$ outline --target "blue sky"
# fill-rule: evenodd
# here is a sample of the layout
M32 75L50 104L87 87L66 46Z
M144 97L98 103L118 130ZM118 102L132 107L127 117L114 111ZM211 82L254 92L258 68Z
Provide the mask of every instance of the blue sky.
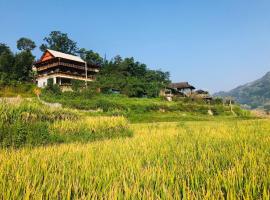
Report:
M22 36L31 38L40 46L42 39L53 30L58 30L68 33L71 39L75 40L79 47L84 47L95 51L110 58L118 54L124 57L133 57L137 60L146 64L153 69L160 69L170 72L172 81L187 81L198 88L207 89L212 92L231 89L241 84L257 79L270 70L270 1L266 0L156 0L138 0L134 1L124 0L107 1L103 0L46 0L0 0L0 41L7 44L16 52L16 40ZM37 49L34 52L37 57L42 53Z

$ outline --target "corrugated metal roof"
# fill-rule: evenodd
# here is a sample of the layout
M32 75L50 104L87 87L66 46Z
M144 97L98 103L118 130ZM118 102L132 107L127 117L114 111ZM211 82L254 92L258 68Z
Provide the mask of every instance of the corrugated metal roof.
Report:
M58 58L62 58L75 61L84 63L85 61L78 56L76 56L68 54L53 50L47 49L47 51L51 53L54 57Z

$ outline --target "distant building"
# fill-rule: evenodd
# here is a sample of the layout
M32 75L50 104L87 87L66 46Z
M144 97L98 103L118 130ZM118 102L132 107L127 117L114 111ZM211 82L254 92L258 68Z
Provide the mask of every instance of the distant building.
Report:
M203 90L199 89L201 90L196 90L191 96L191 98L198 99L202 99L206 101L211 101L213 99L211 95L210 95L208 91Z
M186 96L191 93L192 93L192 92L195 88L195 87L191 85L187 82L181 82L177 83L172 83L168 85L165 89L166 90L161 91L161 95L164 96Z
M173 83L169 84L170 85L166 88L170 89L175 92L178 93L186 94L187 93L192 93L192 92L195 88L195 87L191 85L187 82L181 82L177 83Z
M100 71L98 66L91 65L87 63L78 56L76 56L48 49L44 53L41 57L39 61L34 64L34 68L37 73L36 79L38 87L45 87L48 83L48 79L52 79L54 84L58 84L61 87L66 87L71 86L72 80L78 80L87 82L91 82L95 80L95 75Z
M160 96L164 96L170 101L171 101L173 96L185 97L190 96L195 88L195 87L191 85L187 82L180 82L176 83L173 83L169 84L166 88L160 91Z

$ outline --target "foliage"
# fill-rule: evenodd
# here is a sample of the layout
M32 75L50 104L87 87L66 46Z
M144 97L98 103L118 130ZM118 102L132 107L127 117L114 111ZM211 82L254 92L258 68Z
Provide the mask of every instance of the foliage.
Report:
M0 127L1 136L0 139L0 147L12 147L16 148L27 145L35 146L38 145L46 144L50 142L50 135L48 131L48 127L47 123L42 122L38 122L33 124L27 123L20 121L18 121L12 124L1 124Z
M129 98L124 95L108 94L97 94L95 91L91 90L83 90L80 92L65 92L58 95L49 94L45 93L41 95L41 98L49 102L60 102L64 107L86 110L98 111L99 114L106 115L123 115L133 122L173 121L200 118L205 119L208 114L208 110L211 110L215 116L232 116L235 114L239 117L250 117L250 113L241 109L236 105L233 105L233 114L231 111L230 106L219 104L206 104L205 102L193 101L187 101L186 99L170 102L166 101L161 98Z
M30 82L33 78L32 67L35 57L32 54L30 50L24 50L14 55L11 51L6 45L2 44L0 44L0 84L5 84L7 85L12 83L12 81L16 81L18 82L22 81L26 81ZM22 44L18 46L22 49L30 49Z
M76 92L80 91L85 85L85 81L77 80L71 80L71 86L73 91Z
M53 83L53 78L49 78L47 81L47 85L44 89L44 92L47 93L57 94L61 94L61 90L59 86L58 85Z
M12 69L14 61L14 56L9 47L4 44L0 44L0 71L3 75L5 73L7 75L11 75L13 73L13 69Z
M29 102L27 101L18 102L9 103L5 102L0 104L0 147L13 147L17 148L23 146L32 146L49 144L54 143L72 142L76 141L85 142L99 140L109 138L124 137L128 137L132 136L132 132L129 129L128 123L126 119L122 117L83 117L83 114L72 110L57 108L51 108L34 101Z
M16 80L23 81L29 81L33 80L32 73L31 74L32 69L32 65L34 61L34 57L35 58L30 51L23 51L15 55L15 61L13 66L14 70L17 73L14 73L14 77Z
M5 44L4 43L0 43L0 55L3 53L11 52L9 47Z
M164 123L146 124L138 124L131 126L135 134L134 138L103 141L86 144L64 144L32 149L26 148L15 150L0 150L0 181L4 183L0 188L0 199L37 199L41 198L48 199L269 199L270 162L269 155L270 148L269 143L270 124L268 120L260 120L238 121L233 121Z
M95 66L100 66L98 67L102 66L103 62L103 60L101 56L97 53L91 50L86 50L85 48L81 48L78 52L81 58L87 62L87 63Z
M270 113L270 104L266 104L268 105L264 105L264 110L268 113Z
M20 50L27 51L31 51L36 48L35 42L28 38L23 37L21 38L17 41L17 48Z
M8 82L10 83L8 85L4 84L0 84L0 97L15 97L19 96L24 97L33 97L34 95L34 93L33 92L36 87L37 86L32 83L22 83L24 84L19 83L16 81L12 82Z
M50 49L58 51L69 54L73 54L73 55L77 54L78 50L77 43L72 40L68 37L67 33L63 33L59 31L52 31L49 35L42 40L46 41L40 46L40 50L44 52L45 51L48 49Z
M133 58L127 58L123 59L119 56L116 56L113 60L109 62L105 62L97 78L99 85L103 92L109 91L107 90L112 89L120 90L121 93L131 97L144 97L142 96L156 97L159 95L160 89L164 88L169 82L169 72L163 72L159 70L149 70L146 65L138 62L135 62Z

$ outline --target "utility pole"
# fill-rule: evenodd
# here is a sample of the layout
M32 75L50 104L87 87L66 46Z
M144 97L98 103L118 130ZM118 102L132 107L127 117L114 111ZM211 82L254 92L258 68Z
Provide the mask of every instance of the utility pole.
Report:
M86 78L85 83L86 89L87 87L87 77L88 79L87 70L87 62L85 60L85 78Z

